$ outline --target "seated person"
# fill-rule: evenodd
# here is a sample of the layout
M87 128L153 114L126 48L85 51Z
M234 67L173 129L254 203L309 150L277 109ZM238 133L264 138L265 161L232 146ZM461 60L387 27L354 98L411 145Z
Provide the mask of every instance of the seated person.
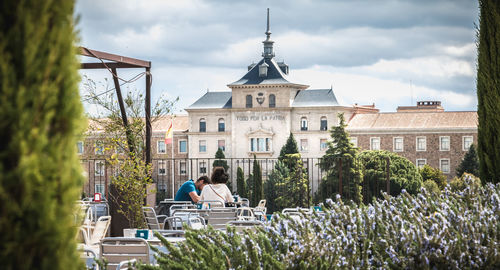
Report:
M182 184L178 191L177 192L174 201L190 201L194 203L197 203L200 199L200 193L204 186L205 186L210 183L210 179L206 176L202 176L195 182L191 179Z
M212 174L211 178L212 184L205 185L202 191L200 196L201 200L214 201L220 201L224 207L224 204L230 202L234 202L234 199L229 189L226 185L229 177L225 171L223 167L215 167Z

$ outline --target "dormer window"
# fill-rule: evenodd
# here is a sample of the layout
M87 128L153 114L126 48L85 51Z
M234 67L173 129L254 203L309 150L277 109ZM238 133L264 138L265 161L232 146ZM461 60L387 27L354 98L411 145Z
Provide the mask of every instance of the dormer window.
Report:
M206 120L203 118L201 118L199 122L199 132L206 132Z
M252 95L247 95L246 98L246 108L250 108L254 107L252 105Z
M269 97L269 107L272 108L276 107L276 98L274 94L270 94Z
M267 77L267 73L269 65L264 62L260 65L259 66L259 77Z
M308 129L308 122L306 117L302 117L301 120L301 131L307 131Z

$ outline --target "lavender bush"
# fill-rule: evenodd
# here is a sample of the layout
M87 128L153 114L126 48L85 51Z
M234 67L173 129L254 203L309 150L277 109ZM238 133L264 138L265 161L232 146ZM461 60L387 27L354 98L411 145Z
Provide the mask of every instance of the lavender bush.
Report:
M143 269L238 269L305 269L370 268L437 269L500 268L500 185L489 184L483 187L472 185L462 191L452 192L447 188L440 194L430 193L423 189L420 194L413 196L404 191L397 197L385 196L385 200L378 200L367 206L360 206L345 204L338 198L334 201L330 200L324 205L325 210L323 214L303 215L299 218L277 216L263 229L255 233L236 234L231 228L225 233L213 230L187 232L185 243L175 246L165 242L170 254L160 254L157 267L143 266Z

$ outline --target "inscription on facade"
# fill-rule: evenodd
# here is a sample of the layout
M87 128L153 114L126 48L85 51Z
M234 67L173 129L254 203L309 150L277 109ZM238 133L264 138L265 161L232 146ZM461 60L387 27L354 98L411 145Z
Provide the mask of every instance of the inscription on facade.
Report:
M236 118L237 121L272 121L274 120L283 121L285 120L285 116L277 114L263 114L261 115L253 115L249 116L243 115L237 115Z

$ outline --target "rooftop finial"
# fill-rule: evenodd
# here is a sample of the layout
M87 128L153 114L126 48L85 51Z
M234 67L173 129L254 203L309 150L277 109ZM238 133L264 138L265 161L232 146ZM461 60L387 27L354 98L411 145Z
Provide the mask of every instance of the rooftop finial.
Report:
M271 39L270 38L271 33L270 30L270 25L269 12L269 8L267 8L267 29L265 34L267 35L267 40Z
M262 55L262 56L266 58L270 58L274 57L273 46L273 44L274 42L270 40L270 34L271 36L270 28L269 9L268 7L267 9L267 29L265 33L267 37L265 41L263 41L264 45L264 51Z

